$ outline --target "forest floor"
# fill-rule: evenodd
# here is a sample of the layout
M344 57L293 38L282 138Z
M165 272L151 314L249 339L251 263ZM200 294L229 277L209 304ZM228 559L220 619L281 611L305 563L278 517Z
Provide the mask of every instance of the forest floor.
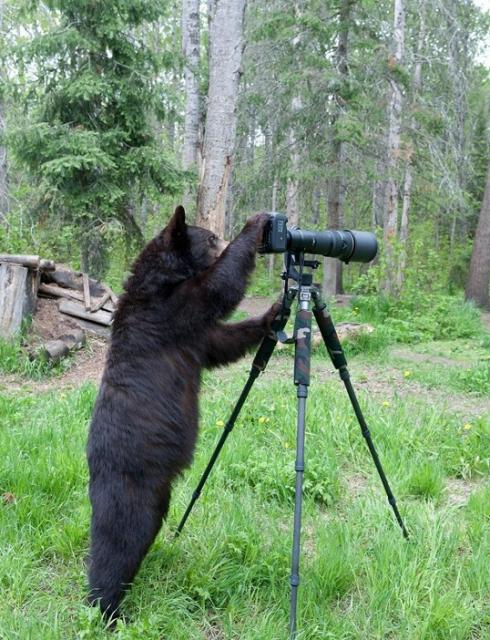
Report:
M274 354L265 373L260 376L182 537L174 544L171 536L247 375L251 358L203 376L201 407L201 434L195 462L176 488L169 520L152 548L125 604L133 623L119 626L115 633L107 633L96 611L83 605L89 514L84 448L88 423L108 348L104 341L93 338L68 364L66 372L34 380L11 374L0 375L0 455L4 461L0 475L0 576L0 638L156 640L281 640L287 636L295 435L296 395L292 377L292 349L287 347ZM344 391L322 345L314 349L307 421L303 555L299 607L299 639L483 640L490 638L490 483L490 403L488 390L489 342L480 338L392 345L377 352L349 356L351 376L386 471L412 537L406 544L397 528ZM242 314L260 314L270 303L264 298L245 299Z

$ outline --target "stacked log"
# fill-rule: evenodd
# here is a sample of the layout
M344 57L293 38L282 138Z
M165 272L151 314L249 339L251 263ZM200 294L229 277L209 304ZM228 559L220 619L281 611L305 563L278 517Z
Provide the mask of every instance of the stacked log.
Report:
M90 278L88 274L73 271L64 267L60 267L43 275L39 290L41 296L59 299L58 308L60 313L69 316L82 328L104 338L110 338L110 328L118 299L112 290L106 285Z
M38 297L49 298L58 300L58 310L79 325L79 329L46 342L31 353L32 356L41 356L53 361L61 359L72 349L80 348L85 343L85 331L90 331L108 338L118 298L109 287L89 277L87 273L77 272L35 255L0 254L0 337L10 339L20 332L23 320L26 316L35 314Z

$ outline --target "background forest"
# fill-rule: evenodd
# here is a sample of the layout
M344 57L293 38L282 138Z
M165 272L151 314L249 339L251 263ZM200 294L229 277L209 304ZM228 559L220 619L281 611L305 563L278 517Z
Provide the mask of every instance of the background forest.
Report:
M40 257L87 272L113 288L91 293L86 273L64 290L72 300L60 300L43 280L34 314L10 340L0 339L0 640L284 640L288 632L297 409L291 344L278 349L258 379L183 534L175 542L173 534L246 381L249 359L201 375L200 430L194 463L176 483L169 515L123 605L130 621L110 632L97 610L86 605L90 513L86 456L87 431L107 355L113 306L138 249L165 225L177 204L184 202L190 219L231 240L255 210L277 210L305 229L347 228L376 231L381 251L370 266L326 259L316 275L330 301L361 406L410 535L406 542L397 527L346 395L326 351L314 335L305 451L304 500L297 640L488 640L490 636L490 309L490 138L489 15L484 0L46 0L0 0L0 257L1 267L35 274ZM263 314L281 290L282 256L259 258L252 283L233 320ZM81 327L85 345L49 361L45 347ZM92 319L97 312L111 316L94 334L94 323L73 324L61 305L76 302ZM36 254L36 267L28 269L9 262L7 254ZM15 291L8 278L0 279L0 312L10 308L2 294Z
M0 115L2 131L0 161L0 251L42 253L106 279L117 289L138 247L164 225L176 203L184 201L191 219L231 239L252 211L285 210L291 223L307 228L359 228L378 231L382 251L375 266L342 268L336 260L326 260L322 283L326 294L383 292L390 298L423 292L457 294L467 287L467 297L488 305L490 206L482 207L489 158L490 86L488 69L478 62L488 31L488 17L474 2L454 0L340 0L333 2L271 0L266 3L249 0L160 2L55 0L48 2L1 0L2 49ZM269 258L262 264L255 286L264 292L280 287ZM470 260L476 235L474 263L469 284Z

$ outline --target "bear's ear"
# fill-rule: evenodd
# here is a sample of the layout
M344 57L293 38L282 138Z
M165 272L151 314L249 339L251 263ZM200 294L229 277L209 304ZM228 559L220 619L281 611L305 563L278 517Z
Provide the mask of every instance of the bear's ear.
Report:
M165 235L168 241L174 246L182 244L187 240L187 226L185 220L185 208L180 204L176 209L165 230Z

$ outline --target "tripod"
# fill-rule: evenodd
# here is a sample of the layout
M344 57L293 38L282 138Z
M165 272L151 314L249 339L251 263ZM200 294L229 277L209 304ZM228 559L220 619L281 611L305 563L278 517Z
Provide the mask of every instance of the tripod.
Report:
M332 362L339 374L345 386L365 440L398 523L402 530L404 537L408 539L408 533L398 510L396 501L384 472L350 380L346 359L334 326L326 305L321 298L318 286L313 283L312 272L305 273L304 268L318 269L319 262L315 260L305 260L304 253L288 254L286 258L285 285L281 311L272 324L270 334L264 338L254 358L248 379L225 426L224 430L186 510L176 530L176 537L180 534L194 505L197 500L222 448L232 429L243 405L256 379L265 368L278 341L295 343L294 371L294 383L297 388L298 407L297 423L296 459L295 466L296 478L292 554L290 618L290 639L296 639L297 596L300 579L299 574L301 521L302 511L302 490L304 470L305 423L306 403L310 381L311 341L312 305L315 319ZM289 318L293 301L298 297L299 307L295 320L293 338L287 338L283 331ZM290 278L297 282L297 286L289 288L287 283ZM300 265L298 271L295 265Z

